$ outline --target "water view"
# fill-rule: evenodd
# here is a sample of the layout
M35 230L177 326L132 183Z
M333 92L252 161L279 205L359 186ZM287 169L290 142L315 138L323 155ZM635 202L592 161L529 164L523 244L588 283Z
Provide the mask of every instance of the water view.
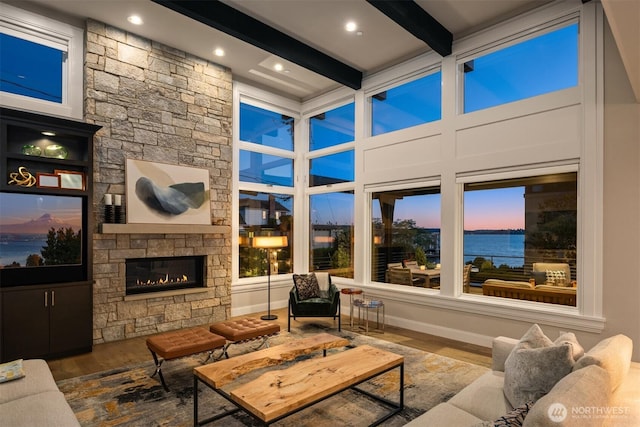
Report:
M491 260L496 267L504 264L510 267L522 267L524 263L524 234L505 234L465 233L464 238L464 263L472 261L478 257L483 257L488 260Z

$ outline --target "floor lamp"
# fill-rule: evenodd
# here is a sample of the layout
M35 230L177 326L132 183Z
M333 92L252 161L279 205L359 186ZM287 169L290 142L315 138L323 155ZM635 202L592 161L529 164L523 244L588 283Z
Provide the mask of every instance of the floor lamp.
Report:
M268 314L261 316L261 319L266 320L273 320L277 319L277 315L272 315L270 311L270 280L272 264L271 263L271 250L288 246L287 236L257 236L253 238L252 246L256 248L266 249L267 255L267 262L268 270L267 268L268 282Z

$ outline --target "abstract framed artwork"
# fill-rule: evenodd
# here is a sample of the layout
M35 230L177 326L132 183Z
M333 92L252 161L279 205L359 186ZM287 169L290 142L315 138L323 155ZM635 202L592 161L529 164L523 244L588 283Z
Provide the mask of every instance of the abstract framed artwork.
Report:
M131 159L126 159L126 201L127 223L156 224L198 224L211 225L209 171L205 169L167 164Z

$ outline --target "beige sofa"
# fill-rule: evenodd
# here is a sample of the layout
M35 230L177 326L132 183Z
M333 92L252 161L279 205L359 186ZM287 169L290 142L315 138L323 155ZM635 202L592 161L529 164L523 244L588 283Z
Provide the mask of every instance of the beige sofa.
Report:
M0 384L0 425L15 427L81 427L64 396L59 390L48 366L44 359L23 360L24 377Z
M578 368L578 361L570 373L562 378L548 393L535 402L524 419L523 427L589 427L593 426L622 427L640 427L640 364L631 362L632 341L624 335L618 335L602 341L582 357L588 357L582 364L597 361L598 365L590 365ZM490 425L513 409L504 395L505 361L519 340L503 337L493 339L492 369L465 388L447 402L440 404L406 425L412 427L435 426L460 427L473 427ZM562 421L552 421L549 415L559 404L566 408L565 417Z

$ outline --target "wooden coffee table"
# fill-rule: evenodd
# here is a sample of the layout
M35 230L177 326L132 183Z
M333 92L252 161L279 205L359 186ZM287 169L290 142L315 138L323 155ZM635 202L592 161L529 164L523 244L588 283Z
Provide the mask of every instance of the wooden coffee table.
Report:
M404 357L393 353L365 345L326 356L326 349L347 346L347 340L328 334L319 334L311 337L295 340L285 344L194 368L194 426L204 425L241 410L245 411L263 425L268 425L332 396L348 389L352 389L365 394L391 408L390 412L374 422L372 426L377 425L404 409ZM355 386L395 368L400 369L399 392L399 402L394 402L372 394ZM234 404L236 408L203 420L198 420L198 385L200 381ZM258 368L273 366L322 349L325 356L300 361L285 369L274 369L249 382L235 386L233 384L235 379ZM229 390L222 389L227 384Z

